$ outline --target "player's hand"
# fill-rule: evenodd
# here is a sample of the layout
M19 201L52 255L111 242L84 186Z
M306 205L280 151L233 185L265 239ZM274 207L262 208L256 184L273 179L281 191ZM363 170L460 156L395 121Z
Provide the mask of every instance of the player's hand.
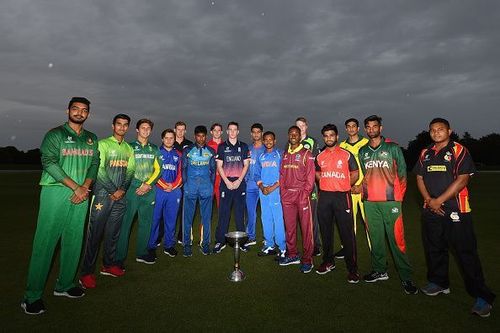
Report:
M152 186L145 183L144 183L136 190L136 194L140 196L141 196L149 192L151 190Z
M351 194L360 194L362 190L362 186L360 185L353 185L351 188Z
M117 201L123 198L125 194L125 191L121 189L119 189L116 191L110 196L113 201Z
M232 182L227 179L228 180L224 180L224 182L226 186L229 190L232 190L233 188L233 182Z
M242 181L238 179L232 182L232 189L236 190L237 189L238 189L241 184Z
M429 200L427 205L430 210L435 213L441 216L444 216L445 214L444 209L443 211L442 203L438 201L438 200L433 198Z
M73 204L79 204L84 201L88 198L88 190L87 188L82 186L78 186L74 191L73 194L70 199Z

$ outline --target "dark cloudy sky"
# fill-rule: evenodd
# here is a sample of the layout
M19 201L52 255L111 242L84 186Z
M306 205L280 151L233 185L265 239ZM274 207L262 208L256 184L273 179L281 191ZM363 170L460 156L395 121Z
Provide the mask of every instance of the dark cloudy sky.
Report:
M404 145L427 126L430 119L436 116L446 116L459 133L469 131L476 137L500 130L500 1L426 1L204 0L77 0L54 1L44 0L1 0L0 8L0 146L13 145L23 149L37 148L45 132L66 120L66 103L72 95L87 96L92 102L91 116L85 125L101 137L109 135L112 115L122 112L130 114L132 118L149 117L157 124L155 135L178 120L185 120L192 131L194 125L237 120L242 126L242 139L249 141L248 128L252 122L262 122L267 129L275 130L281 136L298 115L310 119L311 134L318 138L321 126L329 121L341 126L345 119L352 116L361 119L375 112L384 118L384 133Z

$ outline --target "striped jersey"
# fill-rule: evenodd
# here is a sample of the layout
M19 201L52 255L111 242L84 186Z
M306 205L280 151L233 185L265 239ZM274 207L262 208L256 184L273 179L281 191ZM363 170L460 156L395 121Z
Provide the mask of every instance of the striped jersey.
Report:
M355 185L359 185L362 183L363 177L364 177L362 172L361 169L359 158L359 150L369 142L367 138L360 136L358 141L354 143L350 143L347 139L343 141L339 144L341 148L348 150L354 157L358 166L359 173L359 177L355 184Z
M207 145L200 147L195 143L185 148L182 155L182 176L185 183L196 178L202 178L204 181L214 183L216 171L215 158L216 153L213 148L212 148Z
M180 187L182 184L182 165L181 161L182 155L174 146L168 151L163 145L160 150L160 159L161 175L159 179L156 184L158 188L163 189L167 189L167 184L171 184L173 189Z

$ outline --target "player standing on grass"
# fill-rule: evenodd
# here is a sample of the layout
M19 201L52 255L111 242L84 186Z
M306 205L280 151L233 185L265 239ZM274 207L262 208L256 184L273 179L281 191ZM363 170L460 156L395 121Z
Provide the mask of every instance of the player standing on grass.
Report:
M359 150L368 143L368 139L360 135L359 134L359 124L358 120L354 118L350 118L345 121L345 127L348 137L339 144L341 148L345 149L353 155L358 165L359 177L355 184L352 186L351 191L352 204L353 220L354 232L356 235L357 227L358 208L362 217L363 223L366 221L361 192L362 192L362 187L361 185L363 178L359 161ZM344 251L342 247L335 255L335 258L340 259L344 259ZM367 233L368 246L371 249L369 238Z
M104 234L104 246L103 265L99 274L115 277L122 276L125 272L116 261L116 250L122 221L126 208L126 201L125 194L133 178L135 167L134 153L130 145L123 140L130 124L130 116L123 114L118 114L113 119L113 136L99 141L100 163L91 206L84 257L81 272L80 282L84 288L96 288L96 278L94 273L101 240Z
M160 157L161 175L156 184L157 188L156 193L152 227L148 247L150 255L156 257L155 252L160 224L163 220L164 228L164 253L171 257L175 257L178 253L175 247L176 242L175 237L175 233L176 219L182 197L182 193L181 189L182 183L182 169L181 157L182 153L177 150L174 145L175 139L175 132L171 129L165 129L161 135L163 144L160 149Z
M315 272L319 274L326 274L335 268L333 246L334 222L338 226L340 238L344 246L345 260L349 274L347 278L349 283L359 283L357 261L356 240L353 225L353 214L350 190L358 178L358 165L353 155L337 145L338 139L338 131L336 126L332 124L326 124L321 131L326 147L316 158L316 177L319 182L318 218L321 231L323 250L323 262Z
M288 149L284 154L280 168L280 176L279 183L281 188L280 192L283 209L286 235L286 244L287 250L286 257L279 259L279 265L284 266L292 264L301 264L300 269L302 273L310 273L313 267L312 257L314 248L313 229L313 225L311 212L310 195L313 189L315 181L314 155L300 143L301 131L297 126L291 126L288 131ZM298 217L302 234L303 252L302 260L298 255L296 243L297 239L297 215Z
M258 255L263 256L278 254L280 258L284 258L286 251L286 242L283 215L280 194L280 185L279 181L281 160L282 160L282 151L274 146L276 145L275 133L268 131L263 134L264 147L267 149L257 158L255 176L256 174L257 184L260 190L261 219L262 223L264 240L264 245Z
M75 285L74 280L79 261L85 221L88 205L89 188L96 177L99 163L99 153L96 135L84 129L83 125L89 115L90 107L90 101L83 97L73 97L69 102L67 112L68 122L51 130L45 135L40 148L43 171L40 182L41 187L40 204L37 226L34 238L32 254L28 272L27 285L21 306L26 314L37 315L45 312L45 306L41 299L57 243L61 240L60 270L53 294L57 296L65 296L71 298L78 298L85 295L84 291Z
M246 201L247 223L246 228L248 235L248 240L244 246L247 247L256 244L256 231L257 209L257 204L259 200L259 187L257 186L256 169L255 165L258 158L266 149L262 142L263 127L260 123L256 123L251 126L252 145L249 147L250 161L248 171L245 176L246 186Z
M401 279L404 290L407 294L417 294L418 290L411 280L412 270L406 253L402 209L402 203L405 193L407 184L406 165L401 148L395 142L386 142L381 135L382 128L382 119L376 115L372 115L364 120L365 130L369 139L369 144L360 149L359 156L364 177L362 185L363 189L364 205L371 245L371 254L373 271L362 278L367 282L374 282L388 279L385 236L387 236L389 247L393 256L395 264Z
M477 243L473 228L467 185L471 176L475 171L474 163L467 149L460 144L450 140L451 130L449 122L445 119L435 118L430 122L429 131L433 144L421 152L420 157L415 167L418 188L424 199L424 205L422 213L422 226L424 246L428 270L427 274L428 284L420 290L425 294L431 296L450 293L448 272L449 258L449 247L455 252L457 261L463 276L467 292L476 299L471 312L482 317L489 317L495 296L485 284L484 278L479 257L477 251Z
M210 131L212 138L212 139L207 142L207 145L213 149L217 154L218 146L223 142L222 137L222 125L218 123L215 123L211 125ZM214 193L216 200L216 204L217 208L219 208L220 202L220 187L221 179L219 174L216 170L216 175L214 185Z
M313 256L318 256L322 253L320 251L321 243L320 230L318 220L317 211L318 195L317 184L315 183L310 199L311 205L311 212L313 220L314 243L315 245L313 252ZM308 123L305 117L298 117L295 122L295 124L301 131L301 144L312 153L314 157L318 155L319 149L316 139L308 135L307 131L308 129Z
M152 121L148 119L140 119L136 125L137 139L130 144L134 152L135 162L135 170L134 177L128 190L126 196L127 206L125 216L122 223L117 247L116 258L116 262L123 268L128 251L131 228L134 218L138 213L138 225L136 251L136 261L147 264L153 264L156 258L148 256L148 243L152 224L155 196L155 184L160 174L159 155L159 151L157 146L148 141L154 125Z
M213 188L215 179L216 167L215 158L216 152L210 147L206 145L207 128L204 126L196 126L194 131L195 139L195 143L184 149L182 156L182 178L184 182L184 220L183 224L184 236L183 242L184 246L184 257L188 257L192 256L192 250L191 231L196 208L196 204L199 199L200 204L201 224L202 226L201 251L204 255L210 255L211 222L213 197Z
M216 254L220 253L225 247L225 235L228 231L231 214L231 208L234 203L236 226L236 231L245 231L244 219L246 188L245 175L248 169L250 158L247 144L238 140L239 126L238 122L229 122L227 128L228 139L219 145L216 157L217 169L221 177L220 196L219 218L216 230L215 245L213 251Z

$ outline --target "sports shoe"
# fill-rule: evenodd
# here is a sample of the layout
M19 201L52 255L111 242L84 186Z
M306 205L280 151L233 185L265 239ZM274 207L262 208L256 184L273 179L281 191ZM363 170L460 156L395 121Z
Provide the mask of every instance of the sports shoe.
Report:
M100 271L100 274L103 275L114 277L119 277L124 275L125 273L125 271L119 267L118 266L114 266L106 267L103 266Z
M73 287L66 291L58 291L54 290L53 295L56 296L64 296L70 298L80 298L86 295L83 289L79 287Z
M321 252L319 247L315 248L314 248L312 256L321 256Z
M471 310L471 313L479 316L485 318L490 316L492 305L482 298L478 297L475 302Z
M147 254L147 255L140 256L136 258L136 262L142 263L150 265L155 264L156 260L155 256L151 254Z
M187 257L191 257L192 255L192 247L190 245L186 245L184 248L183 252L183 256L187 258Z
M348 283L355 284L357 284L359 282L360 278L359 274L356 272L352 273L349 273L347 279Z
M318 268L317 270L316 268L316 273L320 275L322 275L326 274L334 269L335 269L335 264L327 262L323 262Z
M226 246L226 244L220 243L216 243L213 249L213 253L216 254L220 253Z
M281 259L286 257L286 250L278 250L276 254L275 260L278 261Z
M177 256L178 252L174 247L170 247L165 249L164 250L164 254L169 255L167 256L173 257Z
M434 283L430 282L425 286L420 289L425 295L431 296L435 296L441 293L445 294L449 294L450 293L450 289L448 288L444 288Z
M411 295L419 294L418 293L418 289L411 280L405 280L407 281L402 281L402 285L404 290L406 294Z
M285 266L293 264L300 264L300 258L297 256L291 257L287 256L285 257L280 259L279 261L279 265L281 266Z
M389 277L387 273L386 272L380 273L381 272L372 271L372 272L368 274L363 276L363 280L366 282L370 283L378 281L384 281L389 279Z
M265 247L260 250L257 254L260 257L268 256L277 254L276 253L276 250L272 247L268 246L270 247Z
M80 277L79 281L81 285L84 289L91 289L96 288L96 276L93 274L88 274Z
M344 259L345 255L345 251L343 247L341 249L334 254L335 259Z
M26 314L31 315L39 315L45 312L47 310L46 309L42 300L40 299L39 299L30 304L26 299L21 302L21 306Z
M311 264L307 264L305 263L300 265L300 270L301 272L306 274L311 272L314 266L311 262Z
M243 245L246 247L254 245L256 245L256 240L254 239L250 240L250 239Z
M207 246L204 246L200 247L200 252L204 255L206 256L211 254L210 248L207 244Z

